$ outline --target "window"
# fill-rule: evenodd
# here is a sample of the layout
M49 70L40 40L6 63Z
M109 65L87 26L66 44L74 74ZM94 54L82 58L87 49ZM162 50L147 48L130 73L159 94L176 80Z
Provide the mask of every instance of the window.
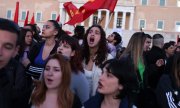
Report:
M6 18L8 19L12 19L12 10L7 10L7 13Z
M176 31L176 32L180 32L180 21L179 21L177 22L176 23L175 27Z
M51 18L52 20L56 20L57 15L54 11L52 14L51 12Z
M177 7L180 7L180 0L177 0Z
M37 12L36 15L36 21L39 22L42 20L42 13L41 12Z
M122 26L122 18L117 18L116 28L121 28Z
M98 17L97 16L93 16L93 24L97 24L98 22Z
M141 4L143 5L147 5L147 0L141 0Z
M140 19L139 22L139 27L140 29L144 29L146 25L146 23L144 19Z
M157 23L157 30L163 30L164 28L164 21L160 20L158 20Z
M21 16L21 20L25 20L26 16L26 11L22 11Z
M166 0L159 0L159 5L161 6L165 6Z

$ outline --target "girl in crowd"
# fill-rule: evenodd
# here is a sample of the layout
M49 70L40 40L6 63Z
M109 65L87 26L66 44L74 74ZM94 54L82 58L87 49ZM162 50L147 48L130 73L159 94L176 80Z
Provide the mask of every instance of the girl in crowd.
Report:
M158 103L159 104L161 108L179 108L180 106L180 53L176 53L173 58L172 69L169 73L171 74L166 74L162 76L158 84L156 93L157 97Z
M116 32L114 32L107 37L108 47L108 51L115 59L117 51L120 49L121 49L121 45L120 44L122 43L122 39L120 35Z
M77 39L74 38L67 35L64 35L61 39L61 40L59 44L59 46L57 50L57 53L59 53L67 57L70 61L71 66L72 70L71 82L71 86L70 86L72 91L79 97L82 103L83 103L89 99L89 89L87 80L84 74L83 65L82 67L82 62L81 49Z
M33 38L33 34L31 30L30 29L26 29L22 28L20 32L20 41L21 39L20 43L21 41L19 51L17 57L16 55L16 59L20 61L20 62L24 60L25 59L27 59L29 51L31 50Z
M60 54L56 54L51 56L50 57L47 61L44 72L43 71L43 76L42 80L37 82L36 87L33 92L31 97L32 107L33 108L81 108L81 103L79 99L71 92L70 87L71 73L71 69L69 61L63 56Z
M121 58L129 60L130 59L133 63L132 62L134 69L134 73L131 73L135 75L134 77L137 77L137 84L141 86L139 87L143 87L144 74L145 68L143 53L143 52L146 47L145 45L144 47L145 43L146 37L144 33L142 32L138 32L134 33L130 39L128 44L126 48L120 57L121 60Z
M90 89L90 96L91 96L95 95L96 91L98 85L99 77L100 76L102 71L101 72L100 66L102 63L108 59L114 58L109 54L108 55L108 50L107 46L106 37L105 37L106 35L103 29L100 25L92 25L86 32L85 37L83 43L83 61L84 59L83 63L86 77L88 81Z
M134 84L134 94L132 100L133 98L133 103L135 103L138 108L152 108L151 103L152 102L148 99L155 95L156 94L148 96L149 91L147 92L145 88L147 88L147 76L145 70L145 68L148 68L145 65L144 51L146 51L148 47L148 44L146 44L146 38L147 38L145 33L141 32L135 32L130 39L126 49L125 50L120 57L120 59L123 59L127 61L131 61L134 69L134 71L132 71L132 76L137 79L136 80ZM154 97L152 97L153 99L154 101ZM149 105L150 103L151 105Z
M42 32L42 37L45 38L45 41L42 42L35 45L32 49L29 54L28 59L24 60L23 63L27 68L27 73L28 75L33 77L37 79L39 79L39 77L42 72L44 68L43 68L47 59L51 54L56 53L56 50L58 46L57 42L55 40L56 37L59 36L59 29L60 27L58 23L57 22L57 21L52 20L48 20L43 27Z
M136 81L136 79L132 76L133 68L132 64L128 61L113 59L106 61L102 66L102 74L100 77L97 90L99 94L96 95L88 100L84 105L85 108L132 108L133 105L130 100L131 96L132 95L130 95L133 89L133 86Z
M33 44L38 43L40 43L42 40L40 36L39 37L39 32L36 26L38 25L34 24L28 24L26 25L22 28L29 29L33 32Z

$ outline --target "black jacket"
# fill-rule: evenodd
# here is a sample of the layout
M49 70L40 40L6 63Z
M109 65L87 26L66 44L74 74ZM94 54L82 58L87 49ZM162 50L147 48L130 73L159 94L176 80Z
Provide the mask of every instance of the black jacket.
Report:
M98 94L94 96L84 103L84 108L101 108L101 104L103 100L103 96L104 95ZM123 98L125 99L122 99L120 104L118 108L132 108L131 104L129 107L128 103L129 105L127 98Z
M147 79L148 83L148 86L154 89L155 89L160 78L164 72L165 68L165 65L161 66L162 67L157 67L156 65L156 61L159 59L163 59L165 63L165 57L166 59L165 52L160 48L155 46L154 45L150 51L146 53L145 59L147 64L146 65L148 68L147 73L148 81Z
M31 63L27 65L29 66L26 67L26 74L31 77L32 76L37 79L39 79L40 75L43 71L44 70L44 66L38 65L34 63L35 61L35 59L38 55L39 54L42 47L45 43L45 41L44 41L40 43L38 43L32 47L32 50L30 50L28 57ZM57 41L54 47L50 53L51 56L53 54L56 53L58 46L58 44Z
M156 92L158 103L161 107L162 108L180 108L180 88L177 87L173 77L170 75L163 75L160 80L157 87Z
M27 90L27 86L25 74L24 67L20 63L13 59L11 59L7 66L0 70L0 108L11 108L13 107L22 108L26 107L28 100Z
M77 97L79 96L74 95L74 98L72 108L81 108L82 106L82 105L79 98Z
M150 82L149 76L149 72L147 72L153 70L151 69L152 67L147 66L146 59L144 58L144 62L145 68L143 75L143 80L141 79L139 70L138 69L133 72L132 73L132 74L136 80L132 88L132 92L130 97L131 97L132 100L131 101L139 108L160 108L157 105L155 92L154 91L149 85L150 85L149 80ZM129 54L128 54L121 58L121 59L125 59L130 61L132 64L132 66L134 66L132 57L129 52ZM144 57L145 57L145 53L144 52L143 57Z
M9 82L8 77L6 73L6 71L3 67L3 69L0 69L0 108L11 108L12 102L12 86L10 84L10 80Z
M29 53L28 57L32 64L33 62L34 64L35 59L38 55L43 44L45 44L45 41L41 41L43 42L38 43L32 47ZM58 44L57 41L54 47L50 53L50 55L55 53L56 52L58 47Z

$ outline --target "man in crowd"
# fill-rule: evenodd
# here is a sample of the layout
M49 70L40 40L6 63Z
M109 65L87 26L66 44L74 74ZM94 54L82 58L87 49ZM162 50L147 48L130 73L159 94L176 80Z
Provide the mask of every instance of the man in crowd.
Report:
M152 46L151 50L147 52L146 57L147 66L151 69L149 70L148 71L148 83L150 84L148 84L151 88L155 89L160 78L164 71L165 65L165 54L162 48L163 48L164 42L164 37L160 34L155 34L154 36L153 34L153 39Z
M116 32L113 32L112 34L107 37L108 47L109 53L114 57L116 57L116 53L118 49L118 47L117 46L121 43L122 39L120 35Z
M18 52L19 44L19 33L20 33L18 25L11 21L6 19L0 18L0 108L25 108L27 103L28 98L26 94L26 81L24 69L22 65L20 63L13 59L17 53Z

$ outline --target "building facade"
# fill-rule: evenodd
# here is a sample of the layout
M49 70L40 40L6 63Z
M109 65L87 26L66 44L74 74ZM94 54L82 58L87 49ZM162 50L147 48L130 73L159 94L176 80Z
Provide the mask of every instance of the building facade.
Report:
M119 0L112 15L108 10L104 9L100 9L83 22L76 25L83 25L86 29L93 24L99 23L102 27L103 26L108 36L113 30L119 31L123 38L124 46L126 46L129 39L134 32L141 30L152 35L156 33L160 33L164 35L166 41L172 40L175 41L177 37L180 33L180 13L180 0ZM60 13L60 22L64 30L68 30L72 32L75 27L63 24L68 21L69 17L63 6L64 2L72 1L74 5L79 7L89 0L19 0L19 26L23 26L27 11L29 11L29 22L34 12L36 24L37 23L41 29L44 22L50 19L55 19ZM7 18L13 20L14 16L16 1L18 0L0 0L0 17Z

